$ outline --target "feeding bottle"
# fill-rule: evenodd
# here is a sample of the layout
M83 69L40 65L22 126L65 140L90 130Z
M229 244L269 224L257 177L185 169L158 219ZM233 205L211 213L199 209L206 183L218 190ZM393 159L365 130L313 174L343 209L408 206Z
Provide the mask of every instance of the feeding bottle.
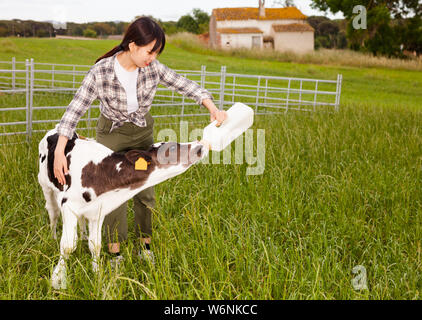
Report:
M202 140L205 144L209 144L209 148L214 151L221 151L227 147L230 143L246 131L250 127L252 126L254 117L254 112L252 108L242 103L235 103L232 107L227 110L227 118L218 128L216 125L218 121L214 121L204 128Z

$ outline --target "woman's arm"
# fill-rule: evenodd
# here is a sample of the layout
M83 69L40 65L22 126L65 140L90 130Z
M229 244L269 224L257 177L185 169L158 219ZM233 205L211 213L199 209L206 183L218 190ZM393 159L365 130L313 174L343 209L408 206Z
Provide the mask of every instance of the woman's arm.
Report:
M210 120L212 121L217 120L217 127L227 118L227 113L223 110L219 110L215 105L212 99L212 95L206 90L200 87L197 83L182 76L177 73L173 70L162 64L158 62L158 68L160 76L160 83L168 88L176 90L177 92L194 100L200 105L204 106L209 110L210 114Z
M83 80L81 85L62 117L59 125L57 128L57 132L59 137L54 154L54 175L58 180L60 184L64 185L66 181L65 176L68 172L68 164L64 153L67 142L73 135L76 126L79 120L97 97L97 92L95 78L92 66L88 73Z
M198 105L203 105L203 101L207 99L213 100L212 95L207 90L200 87L196 82L186 78L163 64L156 60L159 76L159 83L170 89L174 90L180 94L189 98L196 101Z
M62 117L59 125L57 129L58 134L61 136L67 137L68 139L72 138L74 131L80 119L85 113L89 108L98 95L94 69L95 66L92 66L83 80L81 85L75 94L73 100L71 101Z

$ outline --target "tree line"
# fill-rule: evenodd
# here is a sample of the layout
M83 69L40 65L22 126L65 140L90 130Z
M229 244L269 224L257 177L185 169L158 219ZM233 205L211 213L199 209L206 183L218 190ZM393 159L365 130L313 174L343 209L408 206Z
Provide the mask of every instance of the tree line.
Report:
M315 48L334 48L341 49L348 48L359 51L370 52L375 55L381 55L403 57L405 52L413 52L420 56L422 52L422 3L417 0L312 0L312 7L323 11L335 13L342 12L346 19L332 20L323 16L309 16L306 21L315 29ZM97 38L105 38L111 35L123 35L130 23L128 22L116 22L66 23L66 28L55 28L51 22L39 22L31 20L0 20L0 37L14 36L19 37L53 37L57 35L78 36ZM180 32L188 32L196 34L208 33L209 27L210 15L200 9L193 9L192 12L181 17L176 21L164 21L151 17L161 25L167 35L171 35ZM363 5L367 10L367 29L355 29L352 24L357 15L353 11L354 5ZM294 1L285 1L284 6L294 6Z
M130 23L128 22L106 22L78 23L66 22L66 28L54 28L53 24L49 22L40 22L29 20L21 20L15 19L8 21L0 21L0 37L16 36L17 37L54 37L55 35L82 36L96 38L108 37L110 35L123 35ZM315 30L315 38L316 49L321 47L326 48L343 48L347 47L347 41L345 33L345 24L340 21L333 21L325 17L319 16L313 16L308 18L308 22ZM199 9L194 9L191 13L180 17L178 21L163 21L150 16L152 18L160 24L167 35L171 35L180 32L189 32L195 34L203 34L209 32L209 27L210 15Z
M12 19L14 20L0 20L0 37L54 37L57 35L80 36L97 37L105 37L109 35L122 35L130 23L127 22L105 22L79 23L67 22L65 28L55 27L52 22L41 22L29 20Z
M81 36L96 38L103 38L112 35L123 35L130 24L129 22L115 22L111 21L103 22L79 23L67 22L65 28L55 27L53 22L41 22L29 20L12 19L14 20L0 20L0 37L55 37L56 35ZM180 32L190 32L196 34L200 34L208 32L210 18L209 14L199 9L193 9L192 13L180 17L178 21L164 21L151 17L163 27L165 33L169 35Z

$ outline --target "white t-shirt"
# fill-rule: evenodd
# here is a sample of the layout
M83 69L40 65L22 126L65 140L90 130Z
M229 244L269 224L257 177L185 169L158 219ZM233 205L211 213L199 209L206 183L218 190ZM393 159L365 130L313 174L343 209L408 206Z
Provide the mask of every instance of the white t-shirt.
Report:
M122 67L118 61L116 56L115 62L114 69L118 79L122 85L125 90L127 99L127 109L129 114L138 110L139 106L137 98L137 90L136 85L137 87L138 68L131 72L127 71L126 69Z

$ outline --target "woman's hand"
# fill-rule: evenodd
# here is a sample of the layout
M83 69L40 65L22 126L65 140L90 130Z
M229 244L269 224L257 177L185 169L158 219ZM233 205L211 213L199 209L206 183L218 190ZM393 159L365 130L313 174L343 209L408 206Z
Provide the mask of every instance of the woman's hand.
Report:
M65 156L64 152L55 152L54 157L54 175L58 180L60 184L64 185L66 182L65 175L68 174L67 160Z
M217 127L221 125L226 118L227 120L227 115L226 111L222 110L217 110L212 113L211 112L210 119L211 123L212 121L217 120L217 124L216 125Z
M64 185L66 182L65 175L68 174L68 167L67 160L64 153L65 147L67 143L68 140L69 139L63 136L59 136L58 140L54 154L54 175L58 180L60 184Z
M217 120L217 122L216 126L220 126L225 119L227 119L227 115L226 111L222 110L219 110L215 105L211 99L204 99L202 102L203 105L209 110L210 114L210 120L211 122L215 120Z

